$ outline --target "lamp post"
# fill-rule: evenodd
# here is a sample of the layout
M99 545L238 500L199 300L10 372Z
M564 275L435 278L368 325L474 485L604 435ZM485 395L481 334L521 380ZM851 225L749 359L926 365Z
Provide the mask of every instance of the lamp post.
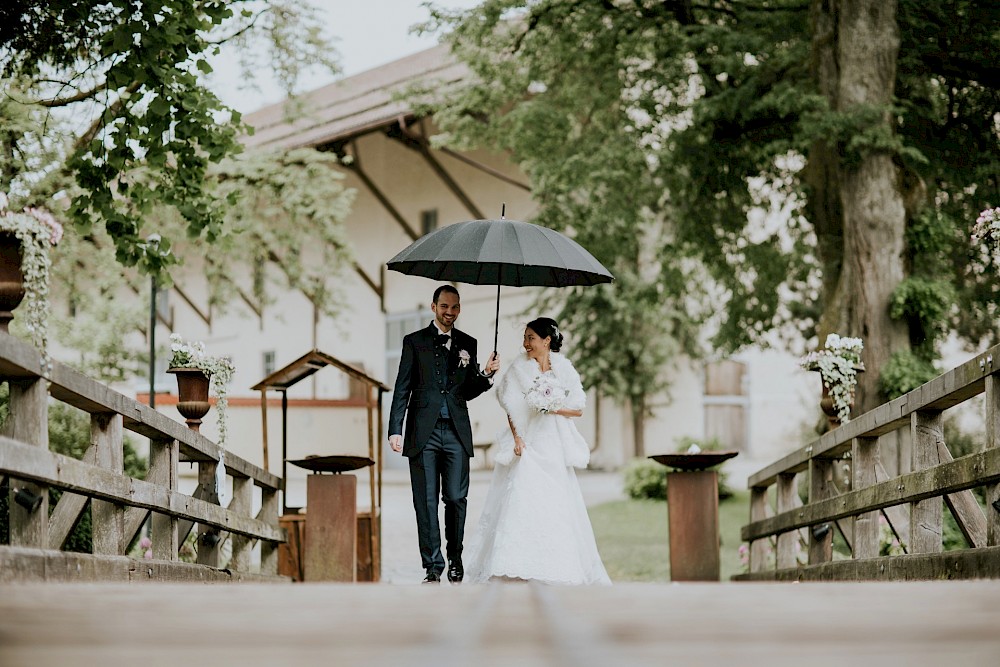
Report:
M155 275L151 275L151 282L150 330L149 343L150 347L149 362L149 406L155 410L155 344L157 283Z
M151 408L155 409L155 365L156 361L155 348L155 340L157 305L157 279L155 273L151 273L150 278L151 289L149 331L149 404ZM147 239L145 252L158 252L158 248L161 238L159 234L151 234Z

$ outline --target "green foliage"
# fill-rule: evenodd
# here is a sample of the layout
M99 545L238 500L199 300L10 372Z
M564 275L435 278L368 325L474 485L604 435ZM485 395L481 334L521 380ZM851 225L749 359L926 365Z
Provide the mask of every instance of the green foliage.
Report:
M904 320L909 323L911 344L916 352L926 360L934 357L935 343L947 333L948 316L954 307L955 299L955 290L951 283L944 280L920 277L911 277L902 281L895 289L890 299L890 317L899 320Z
M647 499L654 500L666 500L666 468L652 460L636 458L629 462L624 470L624 489L628 497L637 500Z
M775 331L792 340L814 334L820 315L833 320L827 330L853 331L838 278L846 261L839 184L868 155L891 156L910 229L903 270L924 280L900 291L898 309L926 361L946 327L973 341L992 334L1000 299L995 277L999 259L968 247L967 232L978 210L1000 198L1000 143L996 138L995 26L1000 24L1000 5L973 0L931 6L919 0L902 0L895 8L900 41L894 99L884 105L859 104L833 109L817 73L817 51L838 34L816 35L808 0L752 0L719 7L712 3L528 2L524 0L487 0L466 11L435 10L424 30L440 30L473 74L463 85L417 94L443 131L436 141L460 147L483 146L508 151L532 181L538 223L571 233L620 279L605 291L577 290L565 301L566 328L602 342L584 347L577 367L603 391L642 406L641 394L664 388L664 367L681 351L697 353L700 328L708 326L718 349L773 342ZM633 336L648 347L638 356L629 347ZM949 286L961 306L945 309ZM830 147L828 162L814 150L819 143Z
M58 168L47 170L24 156L38 143L50 149L54 138L46 130L28 130L23 124L6 130L4 157L15 156L3 170L5 180L0 185L34 204L61 190L72 198L68 213L84 236L101 227L114 245L117 262L157 274L177 259L169 251L175 238L163 237L159 252L149 252L142 235L145 220L156 207L170 207L182 219L186 237L214 243L225 231L226 199L217 199L206 185L211 166L240 151L239 134L246 130L238 112L227 108L205 85L205 76L213 70L207 60L231 40L251 49L261 36L271 45L270 61L290 90L306 66L318 65L336 67L321 33L319 12L303 0L268 0L250 4L237 0L148 0L139 3L116 0L98 5L80 0L56 0L43 4L22 0L4 6L4 25L0 33L0 79L16 82L19 93L11 97L11 104L44 109L71 109L74 128L71 140L60 145ZM23 120L32 112L14 113Z
M910 350L894 352L886 365L882 368L879 380L881 392L890 400L903 395L936 377L938 373L931 362L927 361Z
M955 417L945 417L943 424L943 432L944 440L953 457L958 458L983 451L985 445L985 432L971 433L963 430Z

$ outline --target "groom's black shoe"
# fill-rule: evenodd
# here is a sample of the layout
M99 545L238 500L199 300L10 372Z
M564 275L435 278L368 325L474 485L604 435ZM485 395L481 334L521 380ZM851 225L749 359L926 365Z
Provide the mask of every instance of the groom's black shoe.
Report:
M447 575L450 582L455 583L461 583L464 577L464 570L462 562L460 559L455 559L450 562Z
M440 583L441 579L440 574L432 571L428 571L427 574L422 583Z

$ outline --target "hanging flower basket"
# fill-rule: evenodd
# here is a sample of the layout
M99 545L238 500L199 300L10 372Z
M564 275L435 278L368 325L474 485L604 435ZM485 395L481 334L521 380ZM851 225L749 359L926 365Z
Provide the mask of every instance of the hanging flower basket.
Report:
M210 384L216 396L217 422L219 434L219 444L224 447L227 437L227 398L229 385L235 372L235 367L229 357L208 355L202 342L185 342L179 334L174 333L170 335L172 357L169 371L177 376L179 397L178 410L185 418L189 428L199 432L202 417L208 412L210 405L208 398Z
M196 432L200 432L200 427L203 417L210 411L209 392L209 386L210 378L199 368L169 368L167 372L176 375L178 387L178 398L177 409L185 419L188 427Z
M825 349L810 353L800 360L800 365L807 370L819 372L822 380L823 394L820 404L823 411L827 416L831 427L834 428L850 420L850 413L854 403L857 374L865 371L860 357L864 342L859 338L841 337L837 334L831 334L826 338Z
M23 315L23 322L30 334L33 344L39 349L47 363L47 329L49 309L49 275L51 263L48 251L62 239L63 227L49 212L35 208L25 208L21 213L8 210L8 196L0 192L0 282L0 331L7 332L9 324L13 317L12 311L24 300L26 309Z
M830 388L826 381L823 381L820 408L827 417L831 429L840 426L842 422L841 412L837 400L831 393ZM846 411L848 416L853 408L855 401L855 395L852 389L846 398ZM855 374L865 372L862 366L854 366ZM821 372L819 368L815 368L816 372Z
M0 232L0 332L9 333L9 322L14 318L12 311L19 306L25 295L24 281L21 266L23 259L23 253L20 240L11 232Z

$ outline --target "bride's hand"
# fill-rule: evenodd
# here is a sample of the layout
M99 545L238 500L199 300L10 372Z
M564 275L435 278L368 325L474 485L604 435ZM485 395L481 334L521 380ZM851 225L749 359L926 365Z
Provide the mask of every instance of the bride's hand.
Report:
M516 456L520 456L524 450L526 446L524 440L519 436L515 436L514 452Z

